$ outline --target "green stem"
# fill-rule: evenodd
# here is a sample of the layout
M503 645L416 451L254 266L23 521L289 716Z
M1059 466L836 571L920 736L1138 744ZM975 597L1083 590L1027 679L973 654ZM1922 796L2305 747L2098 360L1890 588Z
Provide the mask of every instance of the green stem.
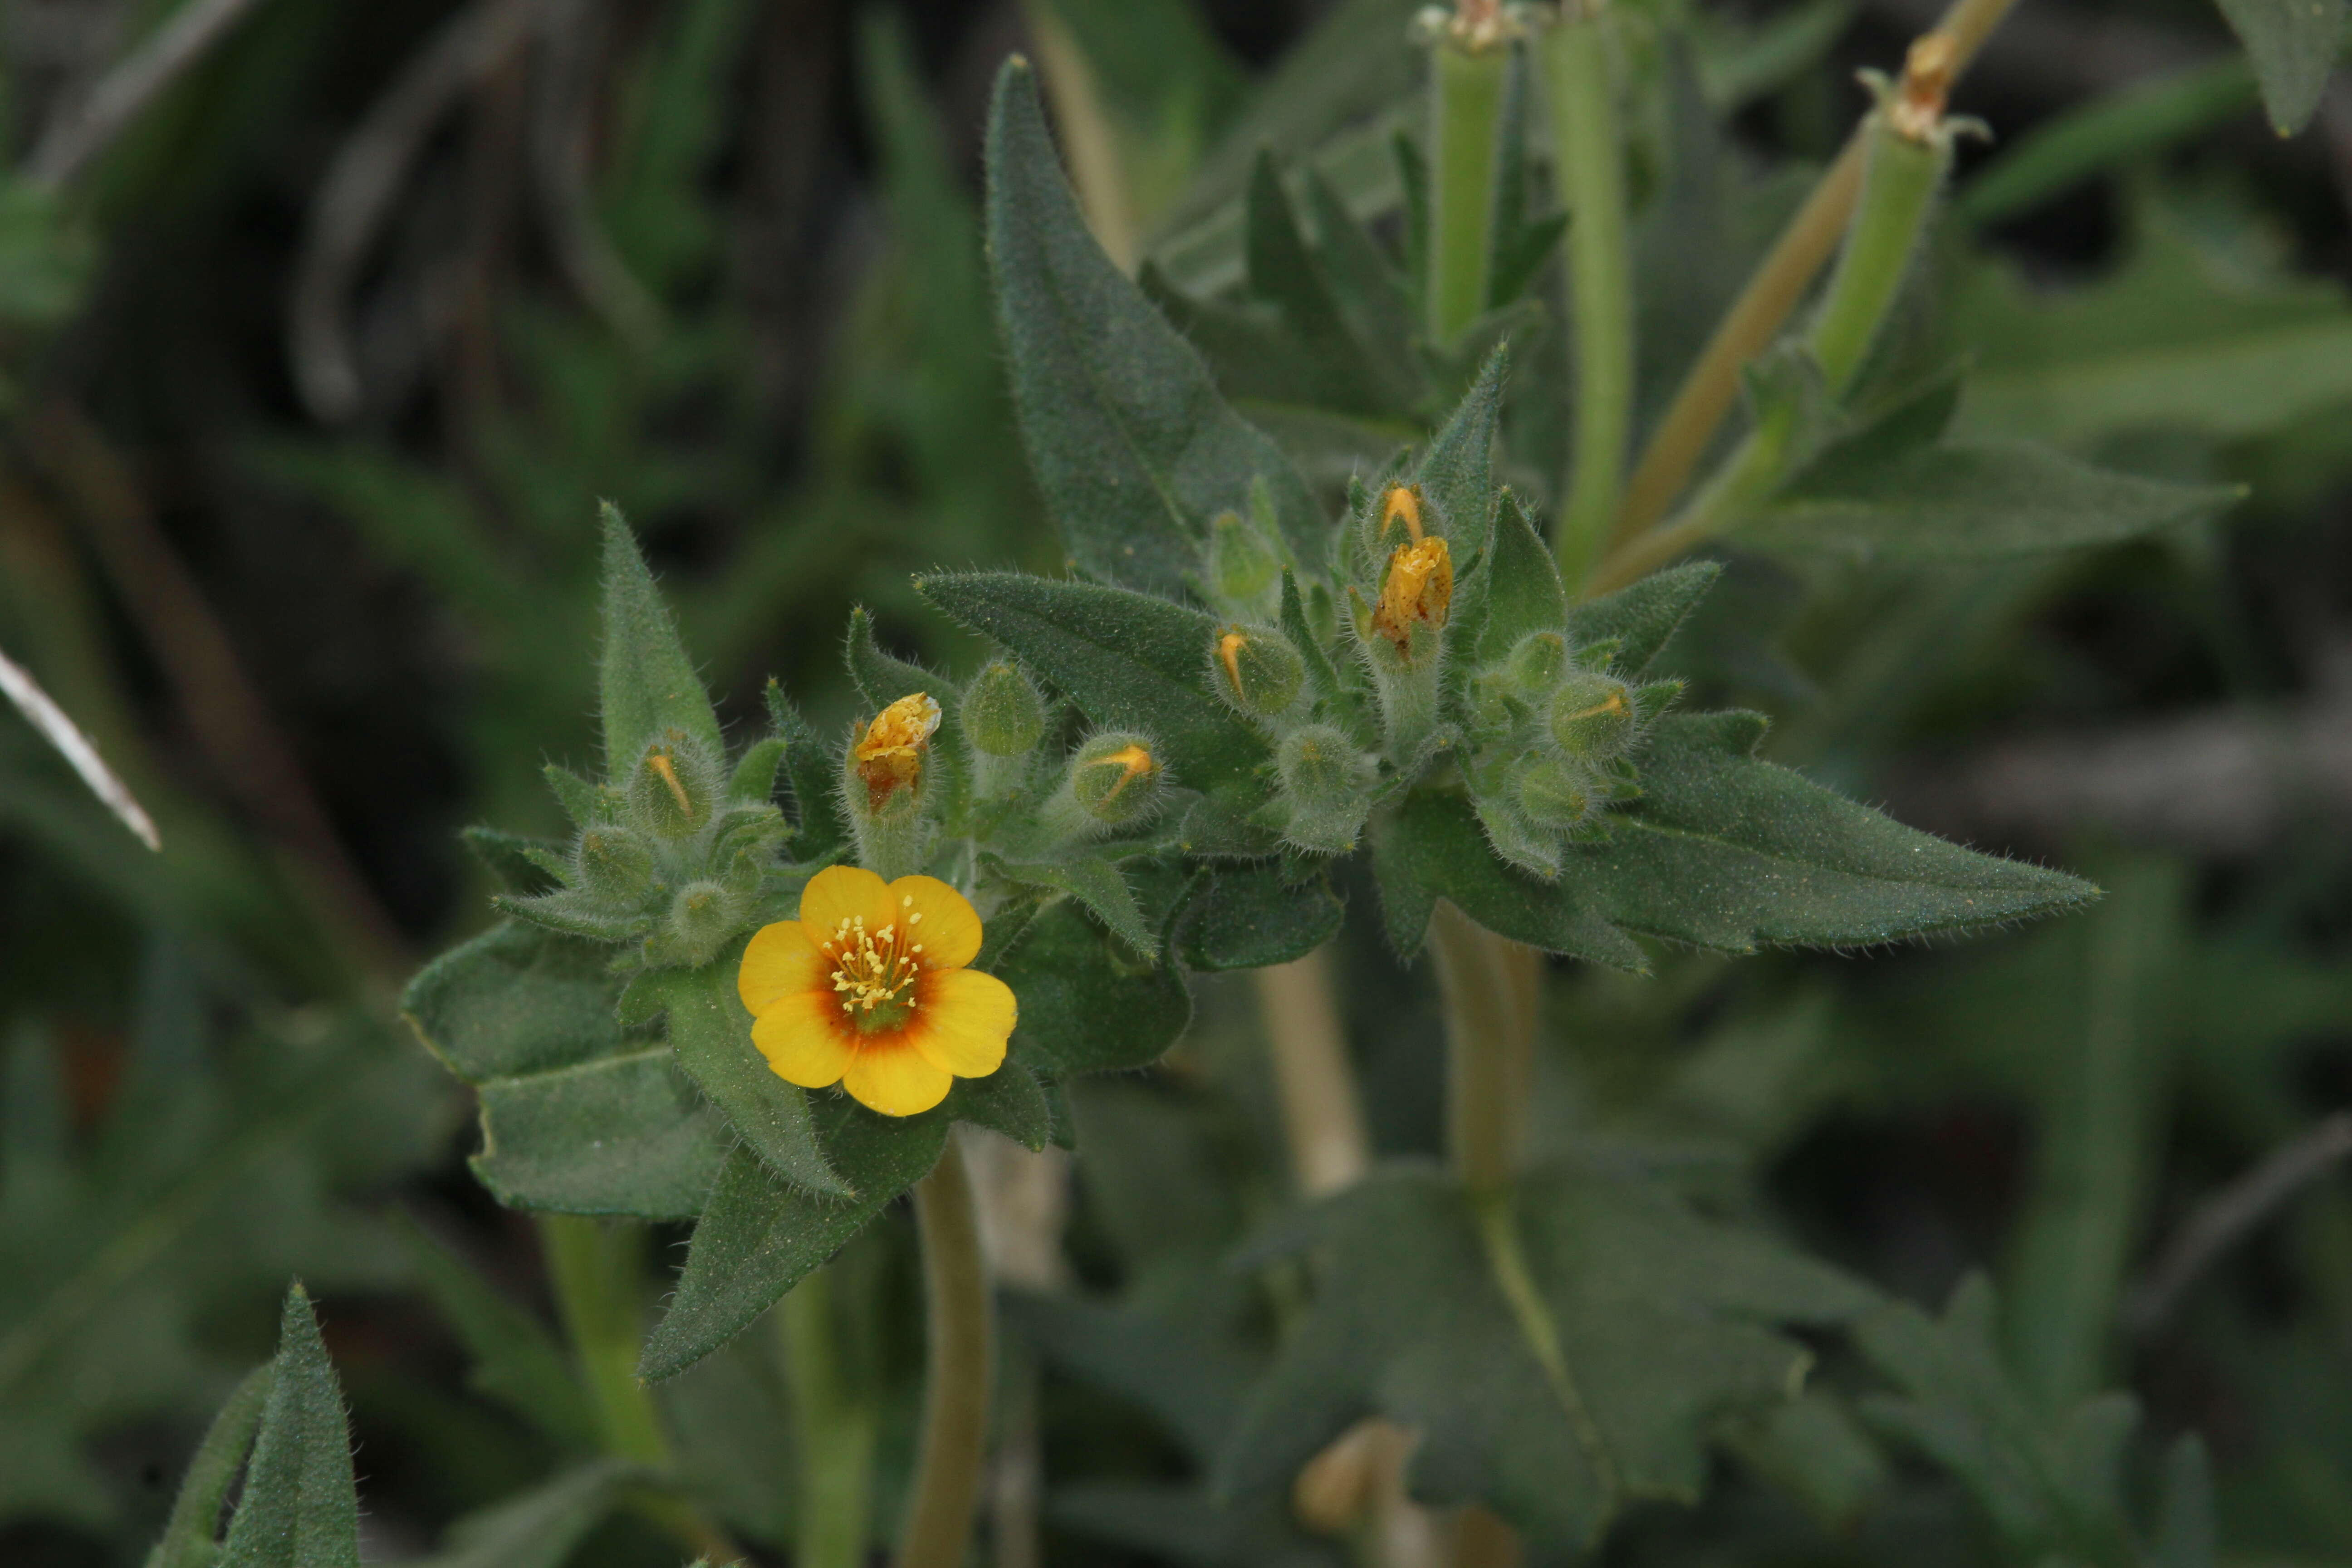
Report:
M960 1568L969 1548L983 1463L992 1372L992 1304L979 1238L973 1194L961 1146L951 1138L936 1168L913 1190L927 1298L928 1380L917 1468L897 1568Z
M1531 1077L1536 971L1533 952L1481 928L1448 901L1440 900L1432 918L1431 939L1445 1006L1448 1049L1448 1144L1455 1173L1474 1196L1507 1193L1516 1174L1524 1137L1526 1103Z
M1622 493L1632 418L1635 354L1631 252L1626 216L1622 151L1604 17L1596 8L1563 18L1545 40L1552 95L1556 174L1564 204L1571 215L1567 247L1574 320L1577 387L1574 467L1555 524L1553 546L1567 582L1580 583L1612 527Z
M1472 52L1442 38L1432 47L1431 119L1429 161L1431 185L1426 328L1433 344L1448 346L1485 310L1489 289L1489 251L1496 195L1497 129L1509 58L1507 50L1494 48Z
M1844 245L1804 342L1822 375L1824 390L1833 403L1849 392L1899 292L1949 164L1948 145L1911 141L1875 114L1866 127L1860 192ZM1796 429L1796 408L1781 404L1741 442L1681 513L1613 551L1592 574L1586 592L1599 595L1626 585L1725 531L1784 478Z
M784 1299L775 1319L791 1390L800 1463L794 1562L798 1568L861 1568L866 1560L870 1521L872 1470L877 1425L875 1405L863 1388L839 1314L840 1269L832 1265L803 1279Z
M671 1456L650 1391L635 1375L643 1329L642 1276L643 1228L632 1223L545 1214L539 1220L541 1245L563 1326L590 1394L600 1442L607 1454L667 1472ZM646 1492L636 1500L640 1510L690 1549L720 1563L740 1557L740 1551L699 1510L677 1496Z

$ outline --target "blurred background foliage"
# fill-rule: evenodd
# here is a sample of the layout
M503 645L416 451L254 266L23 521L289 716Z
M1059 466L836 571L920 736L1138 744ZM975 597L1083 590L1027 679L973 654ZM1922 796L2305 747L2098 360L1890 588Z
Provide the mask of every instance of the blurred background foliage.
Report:
M1097 235L1171 302L1223 301L1194 328L1234 398L1328 483L1401 438L1393 414L1326 408L1236 353L1287 329L1241 278L1239 203L1259 148L1315 169L1385 240L1403 199L1388 139L1414 121L1407 0L18 0L0 16L9 174L0 195L0 639L87 727L158 818L160 857L124 836L17 720L0 733L0 1562L48 1566L138 1561L210 1414L269 1345L289 1276L316 1295L354 1416L369 1552L382 1560L676 1562L655 1510L616 1515L553 1330L537 1232L472 1184L468 1108L389 1011L415 954L487 921L459 826L555 827L537 769L590 748L595 500L618 500L644 535L709 682L740 720L774 673L828 726L850 711L836 648L853 599L902 647L952 664L969 651L908 589L919 567L1060 562L1013 437L977 228L977 130L989 72L1015 47L1037 58ZM2083 1524L2153 1489L2153 1460L2105 1492L2071 1471L2061 1415L2102 1389L2136 1393L2158 1439L2201 1432L2214 1459L2224 1561L2352 1562L2352 88L2338 80L2305 136L2274 137L2217 15L2197 0L2029 0L1995 40L1956 106L1987 119L1891 353L1973 363L1961 428L2037 437L2125 468L2252 487L2222 522L2129 547L1999 566L1741 558L1667 658L1705 697L1771 710L1774 754L1931 829L2095 873L2112 894L2095 915L1948 949L1727 963L1664 952L1655 979L1553 970L1537 1141L1620 1141L1713 1206L1769 1220L1949 1326L1822 1342L1813 1393L1768 1425L1727 1433L1706 1506L1637 1510L1605 1548L1622 1562L1981 1562L2103 1553ZM1042 1496L999 1474L992 1562L1325 1563L1349 1555L1279 1504L1213 1509L1201 1478L1297 1294L1220 1261L1297 1186L1247 983L1202 983L1201 1021L1166 1068L1075 1092L1084 1146L1063 1243L1010 1306ZM1887 64L1933 12L1916 0L1643 5L1654 48L1633 65L1645 418L1860 105L1853 68ZM722 1526L774 1561L793 1536L790 1405L776 1348L757 1334L663 1392L681 1472ZM1375 1151L1433 1151L1442 1099L1433 1002L1356 920L1336 962ZM844 1259L867 1315L878 1521L896 1516L920 1353L905 1224L894 1218ZM91 132L110 71L207 16L211 37L113 135ZM1561 374L1556 275L1516 321L1522 378ZM1565 433L1507 422L1514 483L1547 509ZM618 1262L661 1289L675 1235ZM1933 1439L1975 1420L1975 1471Z

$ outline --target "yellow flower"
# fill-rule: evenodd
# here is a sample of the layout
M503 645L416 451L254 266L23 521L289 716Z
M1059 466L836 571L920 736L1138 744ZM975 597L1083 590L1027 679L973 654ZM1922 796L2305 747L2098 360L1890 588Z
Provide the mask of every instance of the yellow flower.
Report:
M1450 552L1444 538L1429 536L1399 547L1392 554L1378 604L1372 615L1372 628L1403 653L1408 650L1414 623L1425 623L1434 629L1443 629L1448 618L1453 584Z
M818 872L803 891L798 920L769 924L751 938L739 972L739 995L754 1018L751 1039L778 1077L810 1089L840 1083L861 1103L886 1115L910 1116L930 1109L945 1099L954 1077L984 1078L1000 1068L1018 1014L1012 989L994 976L965 968L980 950L983 925L970 902L944 881L917 874L888 882L866 869L835 866Z
M918 692L895 700L870 722L864 736L853 745L852 758L856 772L867 787L869 811L879 811L901 784L919 788L923 754L942 717L940 705L927 694Z

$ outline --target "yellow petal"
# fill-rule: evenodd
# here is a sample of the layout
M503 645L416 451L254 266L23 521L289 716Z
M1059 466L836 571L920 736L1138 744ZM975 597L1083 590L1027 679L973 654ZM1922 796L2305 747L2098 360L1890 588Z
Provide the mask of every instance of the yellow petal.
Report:
M831 938L843 920L863 917L871 934L889 922L896 905L881 878L859 867L832 866L815 873L804 889L798 916L813 940L821 942Z
M761 929L750 941L739 969L739 994L746 1009L757 1016L785 994L801 992L830 991L830 963L817 950L800 921L774 922Z
M778 1076L802 1088L825 1088L842 1079L854 1054L844 1029L834 1018L839 1005L829 994L801 992L786 994L759 1015L751 1029L752 1041Z
M994 1073L1004 1058L1007 1040L1017 1020L1017 1002L1010 987L993 975L961 968L926 977L919 1007L909 1019L906 1033L929 1062L960 1077L977 1078Z
M899 1117L911 1116L936 1107L945 1098L953 1080L950 1072L932 1064L901 1035L872 1037L853 1053L843 1076L844 1088L861 1103L883 1114Z
M913 875L896 879L887 889L893 919L903 923L915 915L908 941L924 944L920 960L926 970L958 969L969 963L982 946L982 924L971 904L950 884L929 876Z

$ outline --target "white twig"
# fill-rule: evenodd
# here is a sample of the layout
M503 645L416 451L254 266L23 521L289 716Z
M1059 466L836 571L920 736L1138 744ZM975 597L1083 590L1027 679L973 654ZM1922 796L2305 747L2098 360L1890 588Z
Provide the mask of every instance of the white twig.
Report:
M2200 1205L2179 1230L2146 1279L2130 1295L2126 1313L2130 1328L2143 1337L2160 1328L2188 1288L2215 1260L2303 1189L2352 1153L2352 1110L2332 1114L2306 1134L2273 1153L2254 1168Z
M0 689L68 763L96 796L152 850L160 851L160 837L151 818L121 779L107 765L88 738L24 668L0 653Z
M79 104L61 114L47 130L28 162L27 174L32 183L50 190L63 185L174 81L252 11L259 0L191 0L107 73Z

